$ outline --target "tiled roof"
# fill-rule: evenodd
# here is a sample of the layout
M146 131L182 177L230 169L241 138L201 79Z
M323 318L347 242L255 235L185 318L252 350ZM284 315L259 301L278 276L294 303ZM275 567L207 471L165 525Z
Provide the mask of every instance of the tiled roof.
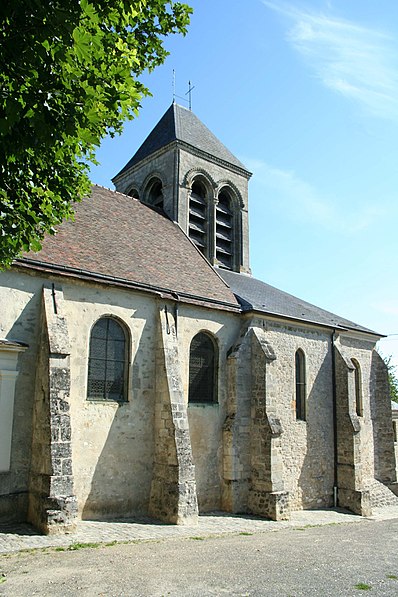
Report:
M239 310L239 304L228 287L199 252L177 224L131 197L102 187L94 186L90 197L75 205L75 222L68 221L59 226L57 235L45 237L42 250L37 253L30 252L24 259L17 260L15 264L81 277L96 277L99 281L125 283L148 290L166 291L180 295L183 299Z
M196 150L198 149L208 154L224 161L248 172L246 168L217 138L195 115L193 112L177 104L173 103L137 151L126 165L115 177L115 179L121 174L156 151L174 141L180 141L187 144Z
M278 289L250 276L219 269L220 274L237 297L244 311L256 311L277 316L321 325L341 330L346 329L369 333L381 336L381 335L357 324L313 305Z

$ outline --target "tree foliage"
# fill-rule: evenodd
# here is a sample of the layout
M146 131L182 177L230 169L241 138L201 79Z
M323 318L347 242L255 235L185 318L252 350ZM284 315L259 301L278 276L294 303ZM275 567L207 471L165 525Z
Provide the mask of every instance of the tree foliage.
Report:
M392 357L391 355L383 359L387 367L388 373L388 377L390 389L390 396L391 400L398 403L398 380L396 372L396 367L392 363Z
M45 232L54 232L54 226L72 215L72 204L88 192L90 185L88 176L89 162L95 163L94 150L106 134L120 133L124 121L137 115L141 99L149 93L139 79L142 74L163 63L167 55L163 44L165 36L174 33L186 33L191 10L187 5L169 0L87 0L6 0L1 5L0 48L0 266L7 266L23 250L38 250Z

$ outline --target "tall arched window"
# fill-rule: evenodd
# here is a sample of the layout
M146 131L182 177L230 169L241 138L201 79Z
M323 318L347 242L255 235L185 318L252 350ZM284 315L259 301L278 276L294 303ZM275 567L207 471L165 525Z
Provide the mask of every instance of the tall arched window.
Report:
M189 207L189 236L203 254L207 257L209 257L208 246L208 212L206 196L206 191L203 185L199 181L195 181L192 185Z
M231 202L231 197L226 189L222 189L218 196L218 202L216 208L216 256L219 263L228 269L233 269L233 254L234 250L233 245L233 237L234 233L233 226L233 212Z
M354 359L352 359L352 363L354 367L354 374L355 394L355 398L356 412L357 416L363 416L362 386L361 372L359 363Z
M201 331L192 339L190 347L189 370L189 393L188 398L189 402L202 403L212 403L217 401L217 364L218 362L216 344L210 335Z
M120 323L110 317L103 317L96 322L92 329L90 339L88 373L87 400L106 400L123 401L127 400L127 348L128 344L125 330Z
M306 381L305 358L304 352L300 349L296 351L295 358L295 375L296 397L296 419L304 421L306 420Z

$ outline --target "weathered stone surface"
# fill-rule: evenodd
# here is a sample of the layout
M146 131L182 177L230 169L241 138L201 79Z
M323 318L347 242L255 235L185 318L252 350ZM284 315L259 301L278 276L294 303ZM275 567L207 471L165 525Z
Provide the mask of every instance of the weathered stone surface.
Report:
M13 516L13 502L19 510L18 519L26 518L28 487L32 511L48 510L48 522L59 507L64 507L61 498L77 497L79 517L102 518L148 513L151 491L162 504L161 517L188 520L196 496L201 511L223 509L236 512L249 512L249 492L253 510L262 507L262 516L277 516L278 511L262 493L288 494L289 509L328 507L333 500L333 386L330 332L311 326L291 324L263 316L252 319L180 304L175 345L169 350L170 362L178 363L178 374L171 373L165 390L159 382L166 379L165 357L157 344L156 300L129 292L76 281L65 282L62 309L55 316L64 318L70 331L70 347L49 355L49 340L36 338L39 328L36 295L40 295L43 278L6 273L9 288L14 285L12 310L6 312L5 324L11 328L13 321L21 320L19 337L31 346L20 357L20 372L17 379L13 433L13 452L10 473L0 475L1 517ZM369 491L371 507L377 499L382 505L391 498L369 483L375 476L389 485L394 476L393 452L383 373L377 357L372 357L373 342L346 334L340 337L342 374L336 381L345 392L341 413L342 429L348 438L338 442L340 505L362 503L355 492ZM86 401L86 392L89 337L93 323L106 314L117 318L125 324L129 341L128 402L122 404ZM204 330L214 335L219 351L218 402L210 405L187 405L190 342L197 333ZM305 353L307 378L307 421L295 420L294 355L299 347ZM359 362L362 378L363 417L355 413L352 358ZM174 327L174 304L169 305L170 325ZM46 505L45 498L54 493L55 505ZM258 354L252 363L252 341L257 345ZM33 396L35 396L34 438L32 443ZM37 356L40 343L44 353L36 363L31 355ZM33 462L30 485L27 480L28 463ZM169 392L179 396L176 400L163 399ZM191 464L194 468L195 489L192 483ZM53 308L51 289L49 305ZM191 452L186 449L189 437ZM179 462L175 445L179 445Z
M198 512L194 467L193 463L186 402L184 398L175 321L167 310L167 306L162 306L159 313L158 362L158 375L156 381L156 388L157 400L159 407L156 412L158 416L155 420L155 425L160 430L167 430L167 434L157 435L155 446L154 465L149 508L149 512L156 517L173 523L182 524L197 522Z
M36 379L37 395L34 414L34 433L33 438L28 517L31 522L45 533L65 532L74 527L77 511L77 504L74 492L71 464L72 453L71 448L71 427L70 420L63 405L68 403L70 392L69 341L65 319L62 314L63 302L62 291L43 288L42 327L42 339L37 368L40 373Z

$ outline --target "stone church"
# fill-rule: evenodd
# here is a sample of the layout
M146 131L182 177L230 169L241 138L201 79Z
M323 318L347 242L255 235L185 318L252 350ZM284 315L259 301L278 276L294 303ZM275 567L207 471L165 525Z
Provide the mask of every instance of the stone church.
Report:
M248 182L251 174L191 111L173 103L129 162L114 178L115 191L94 185L91 196L76 204L76 221L63 223L55 236L47 236L39 253L28 253L0 276L0 519L28 520L45 533L67 532L79 518L98 519L147 515L172 523L195 523L200 512L217 511L249 513L276 520L288 518L292 510L339 506L367 516L375 505L397 503L394 444L386 367L375 349L379 334L301 300L252 277L249 260Z

